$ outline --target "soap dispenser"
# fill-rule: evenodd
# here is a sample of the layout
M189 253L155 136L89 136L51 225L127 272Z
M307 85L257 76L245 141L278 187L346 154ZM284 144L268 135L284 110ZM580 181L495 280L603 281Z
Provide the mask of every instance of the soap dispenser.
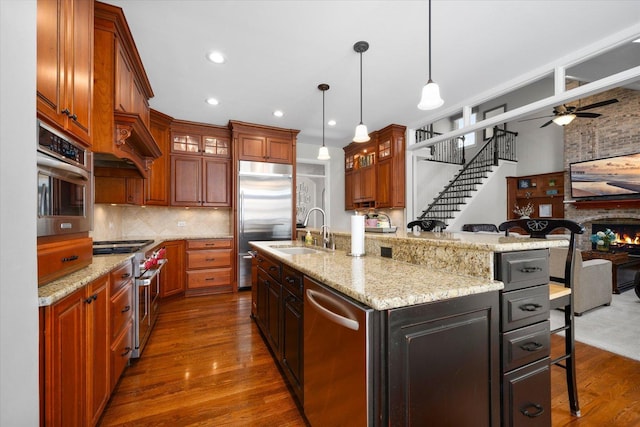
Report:
M311 245L313 242L313 238L309 230L308 229L305 238L305 243L309 245Z

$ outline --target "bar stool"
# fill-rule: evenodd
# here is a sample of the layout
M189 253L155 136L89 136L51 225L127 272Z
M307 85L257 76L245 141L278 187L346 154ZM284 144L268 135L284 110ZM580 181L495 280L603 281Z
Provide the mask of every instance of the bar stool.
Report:
M562 309L564 313L564 323L561 327L551 330L550 334L554 334L565 331L565 354L551 360L550 364L562 367L566 372L567 389L571 413L575 416L580 416L575 371L575 349L573 295L571 290L573 283L572 277L575 242L575 234L584 234L585 228L580 224L569 220L559 219L519 219L505 222L499 225L499 230L508 235L509 229L518 227L528 232L531 238L541 238L546 239L549 234L556 229L563 228L570 231L569 247L565 263L564 283L550 282L549 286L550 302L550 309Z
M408 223L407 228L411 229L415 226L419 226L421 229L421 231L432 231L437 228L439 231L443 231L446 228L447 224L443 221L432 219L419 219Z

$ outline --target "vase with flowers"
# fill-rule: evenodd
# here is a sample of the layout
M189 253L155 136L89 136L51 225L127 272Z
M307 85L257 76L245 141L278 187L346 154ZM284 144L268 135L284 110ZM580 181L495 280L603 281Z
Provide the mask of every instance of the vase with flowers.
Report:
M609 251L610 246L611 242L615 241L616 237L614 232L607 228L607 229L603 231L599 231L590 237L591 242L595 244L597 250L602 251Z
M533 206L531 202L528 203L528 204L522 207L519 207L516 203L513 210L513 212L517 215L522 219L526 219L530 217L530 216L533 212Z

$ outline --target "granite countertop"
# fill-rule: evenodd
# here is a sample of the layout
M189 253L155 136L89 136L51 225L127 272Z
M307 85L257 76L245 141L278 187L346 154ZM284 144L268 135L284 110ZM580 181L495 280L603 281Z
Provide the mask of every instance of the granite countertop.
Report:
M272 242L249 242L253 247L313 278L377 310L384 310L417 304L438 301L468 295L500 290L504 287L502 282L470 276L458 275L431 269L427 267L375 256L351 257L341 250L331 251L320 250L313 254L289 255L277 250L277 246L288 245L302 246L298 241L274 241Z

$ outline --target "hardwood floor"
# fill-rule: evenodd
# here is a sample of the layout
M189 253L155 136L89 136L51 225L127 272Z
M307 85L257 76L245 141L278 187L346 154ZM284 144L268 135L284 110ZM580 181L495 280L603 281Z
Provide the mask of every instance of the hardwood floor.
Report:
M101 426L307 426L295 401L250 316L251 295L248 291L235 294L187 298L174 298L163 301L160 317L142 357L125 371L101 419ZM570 415L563 369L552 366L552 426L598 427L605 426L640 426L640 363L576 342L578 387L582 417L577 418ZM552 335L553 348L562 347L563 338Z

